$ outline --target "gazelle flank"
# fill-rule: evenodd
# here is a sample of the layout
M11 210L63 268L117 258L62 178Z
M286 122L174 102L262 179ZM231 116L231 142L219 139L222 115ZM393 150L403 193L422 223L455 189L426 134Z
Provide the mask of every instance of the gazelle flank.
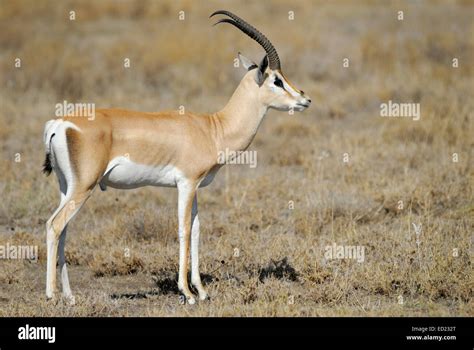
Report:
M56 290L56 262L58 262L62 285L63 296L74 304L74 299L69 284L64 252L67 226L98 185L103 191L108 187L130 189L149 185L174 187L178 188L178 206L179 268L178 287L190 305L196 302L189 288L187 278L189 259L191 260L191 282L197 290L201 300L205 300L208 295L202 284L199 271L199 223L197 189L211 183L216 173L224 165L217 161L219 152L245 150L251 143L268 109L304 111L311 104L310 98L291 84L281 71L280 59L274 47L262 33L237 16L227 11L216 11L211 17L218 14L227 16L216 23L227 23L236 27L259 43L266 53L258 65L239 53L238 57L247 71L225 107L216 113L204 114L169 112L150 113L116 109L96 110L95 119L68 116L48 121L45 126L44 141L46 152L44 171L48 174L54 170L58 179L61 199L58 207L46 223L47 259L46 298L53 298Z

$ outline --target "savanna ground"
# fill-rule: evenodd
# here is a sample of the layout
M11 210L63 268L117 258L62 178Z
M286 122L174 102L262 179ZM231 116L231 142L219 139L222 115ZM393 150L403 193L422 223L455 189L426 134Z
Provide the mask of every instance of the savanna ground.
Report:
M472 239L474 224L473 119L474 3L470 1L395 2L293 1L200 2L195 1L0 1L0 75L1 79L0 140L0 245L38 245L39 261L0 260L0 316L356 316L473 316ZM59 202L57 180L40 174L44 154L42 136L44 123L54 116L56 102L94 102L98 108L115 107L151 111L185 108L202 113L221 109L245 72L232 62L238 51L258 61L264 52L258 45L230 26L212 27L208 15L221 7L235 12L263 31L278 48L287 77L312 97L313 105L304 113L269 112L250 149L258 152L258 166L229 165L222 169L212 185L200 191L201 247L201 272L212 301L180 306L176 283L178 264L176 189L144 188L135 191L97 190L69 227L66 251L71 283L77 304L72 307L60 300L56 304L45 301L45 223ZM421 119L380 117L380 104L388 101L421 103ZM365 261L325 259L325 247L331 244L365 246ZM69 10L76 10L76 21L69 21ZM124 68L124 58L130 58L131 68ZM417 238L413 224L423 227ZM185 21L178 20L180 10L185 11ZM405 11L403 21L397 19L399 10ZM15 69L15 58L21 58L21 67ZM343 67L343 58L349 58L349 67ZM294 20L288 19L288 11L294 11ZM453 67L453 57L458 59L458 67Z

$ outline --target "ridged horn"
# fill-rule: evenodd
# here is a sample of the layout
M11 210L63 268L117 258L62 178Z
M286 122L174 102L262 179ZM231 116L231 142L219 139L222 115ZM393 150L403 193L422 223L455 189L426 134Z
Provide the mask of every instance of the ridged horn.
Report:
M268 55L269 65L272 70L276 70L281 68L280 64L280 60L277 52L275 48L266 36L259 31L251 25L236 15L228 11L220 10L213 13L210 17L220 14L230 17L230 19L226 18L218 21L214 25L221 23L228 23L233 25L239 29L260 44L264 49Z

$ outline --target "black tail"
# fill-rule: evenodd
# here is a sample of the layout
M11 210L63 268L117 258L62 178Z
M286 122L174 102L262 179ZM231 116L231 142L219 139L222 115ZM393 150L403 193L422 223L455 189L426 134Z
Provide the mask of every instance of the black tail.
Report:
M43 173L47 175L45 176L49 176L51 174L53 167L52 169L51 159L51 155L50 153L46 153L45 162L44 160L43 169Z

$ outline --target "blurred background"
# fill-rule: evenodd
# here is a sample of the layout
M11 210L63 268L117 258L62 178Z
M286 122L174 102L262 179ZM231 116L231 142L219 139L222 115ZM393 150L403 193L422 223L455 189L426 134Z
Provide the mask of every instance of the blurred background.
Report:
M0 243L39 245L39 264L0 260L0 315L189 315L178 304L174 282L177 265L175 191L168 189L96 192L71 224L66 249L72 289L80 298L77 308L49 308L44 302L45 257L44 224L59 203L56 179L40 174L44 153L42 139L44 122L54 117L56 102L94 102L97 108L117 107L145 111L173 110L182 105L194 112L213 112L223 107L245 72L233 64L238 51L258 62L265 53L256 43L231 26L213 27L209 15L220 8L235 12L264 33L278 50L285 76L314 100L310 110L292 115L270 110L250 149L258 152L258 168L230 165L221 170L213 184L199 195L202 228L201 271L215 300L210 306L198 305L190 315L290 315L473 315L471 261L473 223L473 120L474 2L470 1L136 1L0 1ZM361 264L345 260L324 261L324 246L334 243L366 246L366 261ZM380 104L390 101L421 104L421 119L380 117ZM423 223L422 244L416 244L412 223ZM131 258L123 258L125 247L132 252ZM105 293L101 300L94 297L98 291ZM124 59L130 59L130 68L124 68ZM125 292L136 298L120 298ZM295 304L286 302L293 295ZM342 162L347 152L349 163ZM350 66L342 66L346 57ZM398 303L400 294L406 303Z

